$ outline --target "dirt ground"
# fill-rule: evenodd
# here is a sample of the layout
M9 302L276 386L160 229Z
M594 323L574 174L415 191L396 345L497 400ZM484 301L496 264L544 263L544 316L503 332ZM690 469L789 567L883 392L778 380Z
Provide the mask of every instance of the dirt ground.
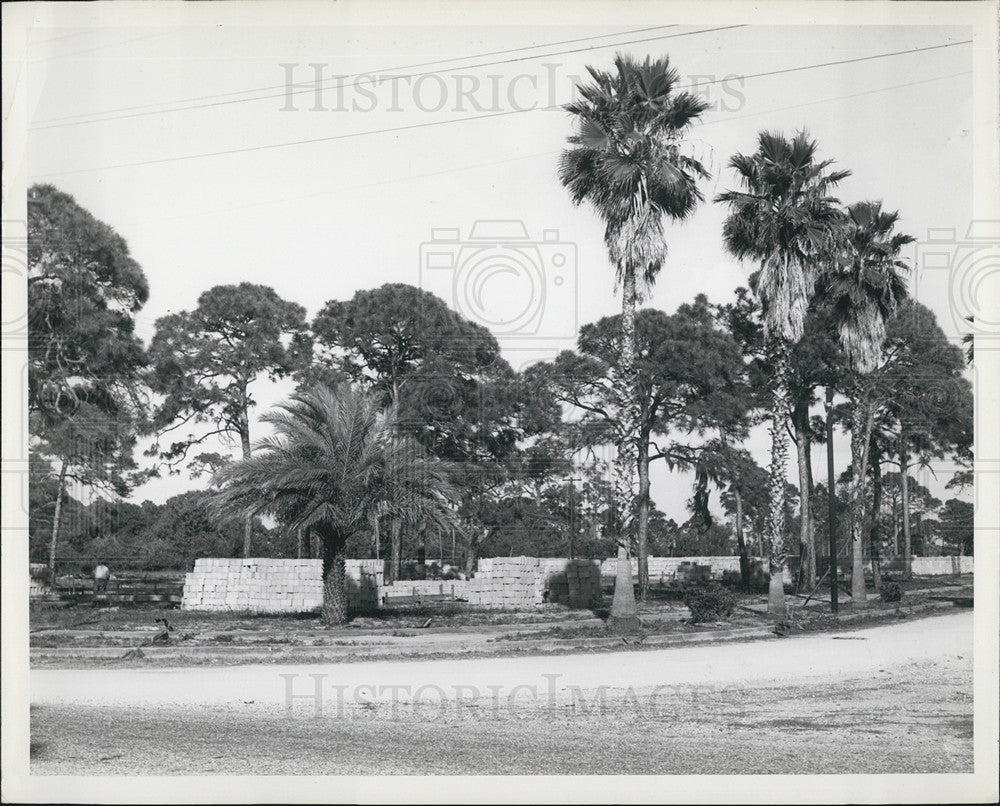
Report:
M970 579L924 581L915 579L901 604L886 604L873 597L860 612L845 604L839 619L831 618L826 601L814 600L803 606L803 600L790 597L791 614L779 625L766 615L766 597L744 594L734 615L725 623L690 624L688 610L676 597L658 596L638 607L644 626L641 636L625 641L607 634L603 624L604 612L545 605L528 612L494 611L449 603L399 608L354 618L348 625L326 629L315 615L267 617L225 613L203 613L153 608L115 609L80 606L70 608L34 607L31 613L30 647L32 667L153 667L216 664L311 662L352 662L369 659L462 656L501 656L622 649L623 643L636 650L695 641L769 638L776 629L784 633L835 629L852 624L912 618L951 606L953 598L972 595Z
M628 654L617 652L580 656L393 661L303 666L164 669L38 669L32 672L31 774L477 774L918 773L972 771L972 611L963 609L946 615L843 632L805 634L745 644L683 647ZM324 687L320 713L309 675Z

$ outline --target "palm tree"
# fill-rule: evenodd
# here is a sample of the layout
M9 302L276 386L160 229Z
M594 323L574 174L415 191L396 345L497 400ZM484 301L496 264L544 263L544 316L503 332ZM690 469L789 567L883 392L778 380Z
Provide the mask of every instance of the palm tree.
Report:
M769 613L785 613L783 582L786 554L784 545L786 480L788 453L787 420L790 414L789 355L791 347L801 338L806 314L822 258L827 254L842 216L830 191L851 172L829 170L832 160L816 161L817 145L803 129L790 140L778 133L760 132L757 150L750 156L737 154L728 163L736 173L742 190L725 192L715 199L731 208L723 230L726 249L737 258L759 262L760 268L751 284L762 306L769 359L772 368L770 425L771 455L769 470L770 510L766 527L770 568Z
M848 207L844 231L844 259L841 265L831 270L824 283L824 295L829 299L840 342L852 375L852 414L851 437L852 468L849 494L852 555L852 602L861 603L866 599L863 547L863 534L865 522L865 488L873 423L873 409L867 395L866 380L877 367L882 356L887 320L908 292L902 274L909 266L899 259L901 248L914 241L914 237L893 232L899 217L898 212L884 212L880 202L859 202Z
M409 519L424 516L445 519L449 510L447 474L443 462L429 458L396 428L394 408L383 412L372 395L345 384L332 388L321 386L299 393L260 419L273 427L273 434L260 441L253 456L223 468L215 477L221 488L213 504L219 513L249 517L271 514L293 529L310 528L319 536L322 545L324 592L322 616L326 624L342 623L347 617L344 564L347 539L371 527L374 518L389 511Z
M703 199L696 182L709 174L698 160L684 152L686 133L708 106L704 100L688 92L676 91L680 73L670 66L668 57L640 62L631 56L618 54L614 73L587 67L594 83L580 87L581 99L564 107L576 117L577 133L567 139L571 146L560 155L559 176L575 204L590 203L605 224L605 241L622 293L622 351L617 369L621 419L615 464L617 509L622 527L620 539L626 558L632 549L628 536L633 529L640 415L635 365L635 316L639 295L653 285L665 259L664 219L685 220ZM640 510L638 537L640 591L644 595L648 581L646 562L646 508Z

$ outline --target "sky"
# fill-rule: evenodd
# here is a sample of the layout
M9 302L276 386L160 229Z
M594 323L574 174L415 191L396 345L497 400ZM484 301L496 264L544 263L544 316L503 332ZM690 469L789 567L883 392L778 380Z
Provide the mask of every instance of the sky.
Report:
M715 303L728 302L753 268L727 256L720 241L724 209L710 200L735 182L725 163L736 152L752 152L760 129L791 133L804 126L819 143L820 155L853 172L838 190L842 201L878 200L901 215L899 229L919 239L910 255L918 262L928 238L956 233L958 252L973 215L973 91L971 29L960 26L782 26L672 25L661 15L629 25L473 26L303 26L177 25L173 27L35 28L28 37L28 182L52 183L122 235L150 281L150 300L137 317L139 334L148 341L158 316L195 307L198 295L211 286L247 281L271 286L315 315L325 302L391 281L424 286L494 331L515 370L572 346L578 326L620 311L599 222L590 208L573 206L557 178L557 158L573 125L563 109L589 66L608 69L616 52L669 57L684 85L703 95L711 107L691 133L690 149L712 169L703 204L688 222L667 226L669 257L646 304L669 312L703 292ZM957 343L973 301L958 294L950 272L930 267L913 273L911 290ZM692 478L660 465L653 470L653 499L671 517L683 521ZM470 259L473 226L497 241L511 241L499 272ZM152 480L133 496L158 501L206 482L181 476ZM259 413L288 394L291 387L260 382L254 388ZM954 466L940 461L920 479L941 494ZM768 441L762 428L747 443L759 462L766 465ZM848 439L838 436L837 472L849 462ZM812 457L817 481L826 481L822 449ZM444 255L452 268L435 268Z

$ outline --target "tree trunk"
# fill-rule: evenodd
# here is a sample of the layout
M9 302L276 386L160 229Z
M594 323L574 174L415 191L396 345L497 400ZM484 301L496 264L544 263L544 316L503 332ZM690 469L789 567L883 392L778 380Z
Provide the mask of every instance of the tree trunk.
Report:
M900 436L900 474L902 526L904 539L903 551L904 555L904 579L909 580L912 576L912 541L909 506L908 473L908 452L904 435Z
M298 560L303 558L304 545L303 536L303 529L299 527L296 531L296 539L297 543L296 548L296 556Z
M332 626L345 623L348 618L347 595L345 585L345 551L346 541L336 532L321 532L323 555L323 593L322 620L325 625Z
M243 460L251 458L251 448L248 417L248 413L245 407L241 413L239 428ZM248 517L244 519L244 531L243 554L244 559L249 558L252 550L252 519Z
M872 512L870 530L870 548L874 590L878 592L881 587L881 570L880 566L881 558L881 538L880 519L882 500L881 458L878 445L876 444L871 447L872 453L871 467L872 471Z
M620 430L615 461L615 493L618 522L619 539L625 542L628 553L632 552L632 536L635 507L635 477L637 469L637 450L639 417L636 382L635 359L636 280L633 270L624 271L623 285L621 351L618 369L618 387L620 391Z
M50 542L48 566L50 582L54 587L56 568L56 556L60 527L62 503L65 491L67 470L67 461L64 457L61 461L58 479L57 494L54 511Z
M390 532L390 545L389 584L393 584L401 579L402 554L402 540L401 535L402 523L398 517L393 517L391 521Z
M800 496L800 532L799 536L800 550L800 566L799 579L804 581L807 589L812 590L815 586L815 563L814 548L812 544L811 513L810 509L811 483L808 469L810 445L809 430L809 410L808 401L797 401L793 413L793 423L796 443Z
M470 538L466 555L466 574L467 578L471 578L475 572L478 556L477 552L478 548L478 541L474 534Z
M750 574L750 564L747 545L745 539L743 527L743 513L742 498L739 488L733 488L736 509L735 522L735 530L740 560L740 565L741 583L744 590L749 592L751 583Z
M770 347L773 368L771 412L769 429L771 440L771 456L768 485L770 504L766 525L770 580L769 589L768 612L776 616L784 615L786 611L784 592L784 571L786 560L786 553L784 545L785 517L785 500L788 452L786 424L789 399L788 379L789 371L789 347L782 339L773 338Z
M852 473L850 503L850 524L852 555L852 604L862 604L866 601L867 595L864 566L865 484L867 472L867 457L871 417L862 398L862 394L858 394L854 404L851 439L852 459Z
M416 578L422 580L426 578L426 532L424 526L417 526L418 533L417 556Z
M808 488L810 492L808 543L810 549L807 573L811 583L811 589L815 588L817 581L817 554L818 550L816 542L816 517L814 513L812 497L815 487L812 464L811 443L810 438L809 447L806 453L806 471Z
M613 599L609 618L606 624L607 628L616 634L629 634L637 632L642 626L637 614L637 607L633 588L631 564L629 553L624 545L619 543L616 579Z
M832 387L826 386L826 435L828 506L828 556L831 597L831 611L835 613L839 611L839 593L838 546L836 516L836 485L834 455L834 434L833 413L834 391Z
M637 547L638 573L638 598L642 601L646 601L648 597L649 585L648 560L648 526L650 503L649 494L650 490L648 440L645 435L641 438L638 450L638 477L639 481L638 500Z
M380 534L380 518L376 516L373 520L373 540L376 560L381 559Z

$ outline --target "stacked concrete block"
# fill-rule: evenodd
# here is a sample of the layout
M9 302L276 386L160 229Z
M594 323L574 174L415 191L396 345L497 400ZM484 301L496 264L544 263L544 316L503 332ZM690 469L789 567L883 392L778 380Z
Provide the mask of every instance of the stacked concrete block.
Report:
M48 566L43 563L29 563L29 597L40 597L47 596L53 592L47 582L48 570Z
M592 607L600 605L602 599L600 573L600 565L597 561L554 558L509 557L480 559L479 570L475 577L467 582L465 587L466 599L470 604L491 609L529 609L546 602L562 603L574 607Z
M492 609L530 609L543 601L543 590L539 582L541 563L540 558L522 557L487 558L479 560L479 569L475 577L466 583L466 599L471 604Z
M550 602L564 604L576 608L596 607L602 603L601 576L601 563L596 560L570 560L561 558L543 560L544 589L546 592L545 599Z
M384 587L385 561L381 560L349 560L345 561L345 584L349 609L357 611L375 610L378 606L380 599L380 590Z
M248 612L266 614L310 612L321 607L323 598L322 560L283 560L268 558L233 559L227 558L203 558L196 560L193 572L186 575L181 608L187 610Z
M917 575L926 575L930 576L943 575L970 574L974 573L974 558L970 556L916 557L912 557L912 572Z
M678 571L683 565L689 568L693 566L710 566L711 578L720 579L725 571L739 571L739 558L735 556L703 556L701 557L648 557L649 582L653 585L672 582L677 579ZM607 580L613 580L617 572L617 558L610 558L601 562L601 576ZM633 577L638 575L638 559L632 556L631 561Z

